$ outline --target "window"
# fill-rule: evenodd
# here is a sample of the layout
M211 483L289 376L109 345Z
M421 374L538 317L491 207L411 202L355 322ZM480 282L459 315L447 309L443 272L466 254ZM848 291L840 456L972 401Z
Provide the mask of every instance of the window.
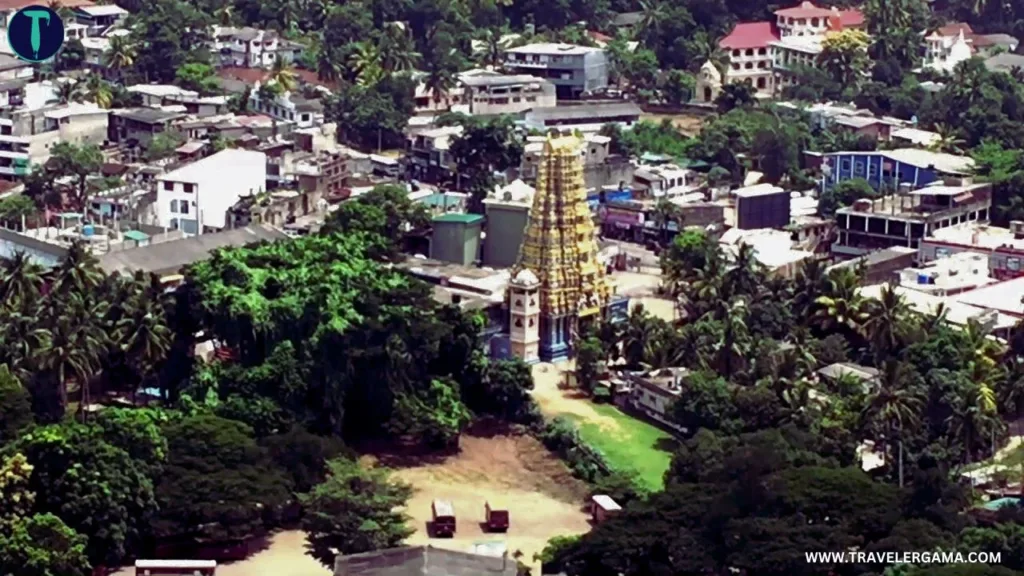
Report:
M164 181L163 185L163 189L166 191L173 191L174 187L173 182L168 181Z
M763 61L761 61L757 63L757 68L760 69L766 69L767 67L767 63Z
M749 69L748 70L753 68L753 63L749 62L746 62L744 66L745 69Z
M949 257L950 253L948 248L937 247L935 251L935 257L938 259Z
M758 55L762 55L762 56L767 54L766 48L759 48L758 51Z
M859 160L855 162L855 174L859 175L863 174L865 169L865 165L864 161Z
M190 193L194 192L194 185L190 183L183 183L183 191L186 193Z
M868 167L868 172L869 176L873 176L872 177L876 175L878 171L878 165L876 164L870 164Z
M11 135L12 133L12 128L11 126L3 125L5 126L0 126L0 134L5 135Z
M178 200L171 200L170 203L170 211L173 215L173 213L178 213Z
M757 88L759 89L763 89L766 87L766 83L765 78L758 78L757 81Z
M179 214L189 214L189 202L186 200L179 200Z
M1019 271L1021 262L1019 258L1013 257L1008 257L1006 265L1007 269L1014 271Z
M850 169L850 159L843 159L841 162L841 170L844 171L849 171Z
M740 65L737 63L732 63L731 66L733 70L738 70L740 69Z
M745 54L747 56L753 56L754 52L753 53L753 49L746 49Z
M739 50L733 50L732 52L732 56L735 57L740 57L741 53L741 51Z

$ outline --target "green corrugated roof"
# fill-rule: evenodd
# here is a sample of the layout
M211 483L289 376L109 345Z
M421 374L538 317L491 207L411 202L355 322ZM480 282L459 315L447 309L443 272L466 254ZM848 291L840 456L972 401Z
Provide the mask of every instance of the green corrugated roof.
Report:
M443 215L438 216L433 219L433 222L446 222L468 224L474 224L482 222L484 219L483 215L474 214L448 213Z
M123 236L128 239L135 241L141 241L148 240L151 236L141 231L134 230L130 230L123 233Z

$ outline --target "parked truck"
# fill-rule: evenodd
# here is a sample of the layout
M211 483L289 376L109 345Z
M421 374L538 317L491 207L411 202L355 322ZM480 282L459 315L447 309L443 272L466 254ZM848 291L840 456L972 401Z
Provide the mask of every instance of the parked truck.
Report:
M432 503L432 532L435 537L452 537L456 531L456 518L454 508L451 502L443 500L435 499Z
M487 501L485 504L485 524L489 532L506 532L509 527L509 514L507 506Z

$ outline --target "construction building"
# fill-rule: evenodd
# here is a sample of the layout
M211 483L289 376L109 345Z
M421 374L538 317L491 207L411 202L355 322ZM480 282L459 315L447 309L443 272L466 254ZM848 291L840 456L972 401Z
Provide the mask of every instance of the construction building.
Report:
M580 139L573 137L550 137L545 143L535 192L518 260L513 269L508 291L510 347L512 354L528 362L561 360L567 357L580 322L599 317L607 309L613 290L599 261L594 224L584 185Z

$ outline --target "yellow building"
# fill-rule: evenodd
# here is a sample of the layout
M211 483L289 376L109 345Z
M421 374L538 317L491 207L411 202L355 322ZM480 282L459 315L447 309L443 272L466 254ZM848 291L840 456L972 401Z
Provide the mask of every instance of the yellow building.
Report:
M574 137L550 137L545 143L534 196L518 260L512 270L512 280L509 285L510 335L511 353L529 362L559 360L568 356L580 320L599 316L608 304L613 290L599 260L593 218L586 198L580 140Z

